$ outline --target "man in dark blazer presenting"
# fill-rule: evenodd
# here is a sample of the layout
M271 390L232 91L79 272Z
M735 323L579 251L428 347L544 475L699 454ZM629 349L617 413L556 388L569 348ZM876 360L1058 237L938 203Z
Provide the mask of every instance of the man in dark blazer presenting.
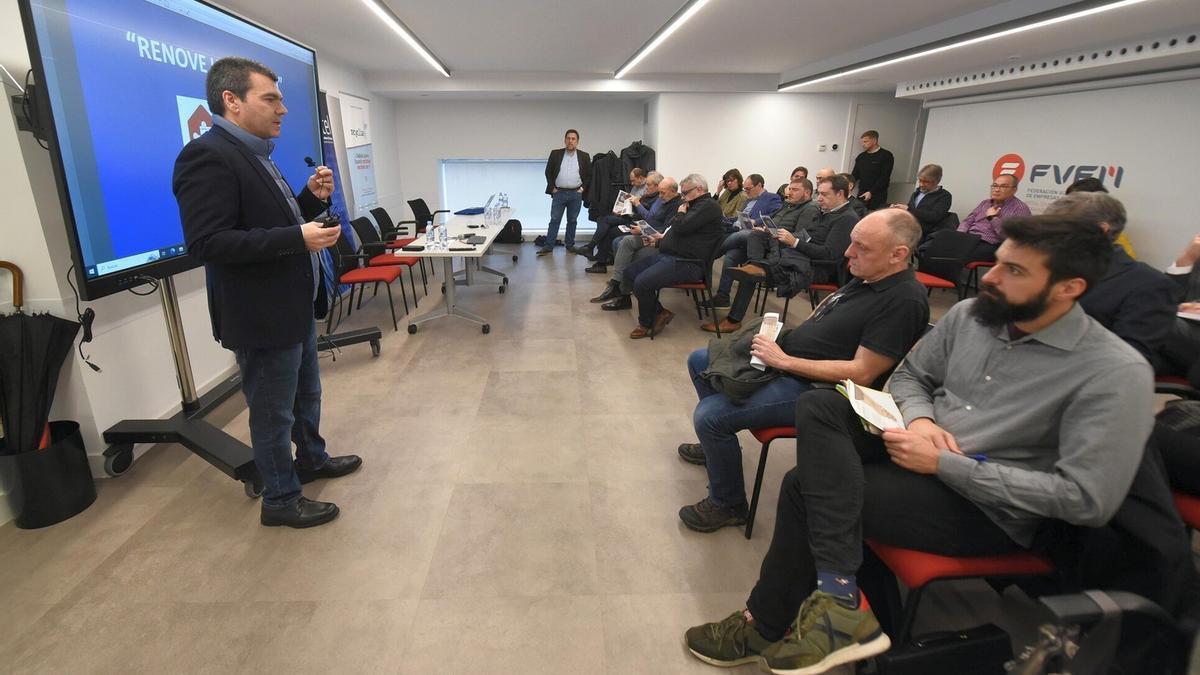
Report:
M176 161L173 182L189 253L205 263L210 313L216 340L235 353L250 414L250 431L256 465L264 482L261 524L270 526L309 527L329 522L339 514L335 504L309 500L302 495L301 483L350 474L362 464L358 456L329 457L319 430L321 393L314 318L324 314L328 305L317 252L335 244L341 229L310 221L324 211L334 188L331 169L318 166L299 195L295 196L270 157L286 111L274 72L262 64L235 56L214 62L207 75L206 96L214 121L213 128L184 147ZM295 462L290 447L296 443Z
M568 250L574 249L577 218L583 202L583 196L590 181L591 171L590 154L577 149L579 138L578 130L570 129L565 133L564 148L554 150L550 153L545 169L545 175L547 183L546 193L552 197L551 214L544 246L538 252L539 256L552 253L564 211L568 217L564 244Z

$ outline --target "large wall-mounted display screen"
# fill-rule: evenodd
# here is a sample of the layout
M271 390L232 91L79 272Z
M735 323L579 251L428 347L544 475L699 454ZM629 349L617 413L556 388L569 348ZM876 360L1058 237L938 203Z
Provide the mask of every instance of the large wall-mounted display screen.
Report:
M225 56L243 56L264 63L278 74L288 113L272 157L292 186L302 185L311 172L304 157L322 157L316 98L318 89L315 53L309 48L197 0L19 0L38 87L38 106L48 106L49 143L83 297L93 299L198 266L187 254L178 211L170 186L174 161L184 144L211 128L212 118L205 99L205 79L210 64Z

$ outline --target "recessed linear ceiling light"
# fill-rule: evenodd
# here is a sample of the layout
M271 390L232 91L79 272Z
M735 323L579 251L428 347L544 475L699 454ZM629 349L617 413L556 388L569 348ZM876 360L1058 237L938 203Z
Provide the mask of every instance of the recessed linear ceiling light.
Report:
M680 27L700 10L710 0L689 0L677 13L653 35L649 41L645 44L624 64L614 73L614 79L620 79L648 55L664 42Z
M809 78L781 84L777 91L784 92L815 84L928 56L1028 31L1094 15L1104 12L1145 2L1148 0L1120 0L1115 2L1093 3L1080 3L1064 8L1067 12L989 33L987 28L971 37L890 58L858 67L826 74L818 74ZM1092 5L1075 11L1069 9L1078 5Z
M363 4L367 7L385 24L400 36L414 50L427 62L446 77L450 77L450 72L440 61L381 0L362 0Z

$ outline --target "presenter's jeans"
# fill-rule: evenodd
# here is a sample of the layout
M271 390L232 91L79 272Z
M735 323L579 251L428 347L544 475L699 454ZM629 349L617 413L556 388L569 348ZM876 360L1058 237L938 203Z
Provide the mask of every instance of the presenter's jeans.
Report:
M797 463L782 481L772 542L760 568L760 576L746 603L766 639L779 640L798 615L799 607L815 588L817 571L859 575L859 585L874 605L881 597L884 582L896 583L882 565L864 565L863 538L942 555L962 557L996 555L1021 549L973 503L952 490L933 475L918 474L896 466L890 460L881 438L866 432L844 396L832 389L812 389L798 397L795 411Z
M292 443L296 445L296 461L301 467L319 469L329 460L324 440L319 433L321 398L321 386L314 324L304 342L280 348L236 349L235 353L242 379L242 387L249 409L249 427L256 465L264 482L263 505L268 508L286 506L301 497L301 484L292 463Z
M687 367L699 399L693 415L694 428L704 452L709 483L709 497L716 504L729 507L746 503L741 451L736 432L743 430L795 425L795 402L800 394L810 389L810 384L797 378L784 375L775 378L756 391L740 406L732 403L728 397L712 388L708 381L699 376L710 365L707 347L692 352L687 361Z
M564 243L567 248L575 247L575 235L577 220L582 204L582 194L577 190L570 190L560 189L551 195L552 200L550 221L548 225L545 248L553 250L564 211L567 217L567 225Z

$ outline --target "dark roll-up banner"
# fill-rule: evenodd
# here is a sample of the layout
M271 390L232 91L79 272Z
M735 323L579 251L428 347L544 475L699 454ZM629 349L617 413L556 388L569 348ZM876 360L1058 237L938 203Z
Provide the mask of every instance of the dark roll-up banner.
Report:
M335 189L332 195L330 213L340 218L342 233L357 251L359 245L350 222L343 190L343 184L340 174L329 115L326 92L320 91L318 95L318 112L320 122L323 164L332 170ZM324 272L327 293L332 297L335 275L335 269L332 256L335 248L321 250L320 257ZM349 289L349 285L342 285L338 290L339 295Z

